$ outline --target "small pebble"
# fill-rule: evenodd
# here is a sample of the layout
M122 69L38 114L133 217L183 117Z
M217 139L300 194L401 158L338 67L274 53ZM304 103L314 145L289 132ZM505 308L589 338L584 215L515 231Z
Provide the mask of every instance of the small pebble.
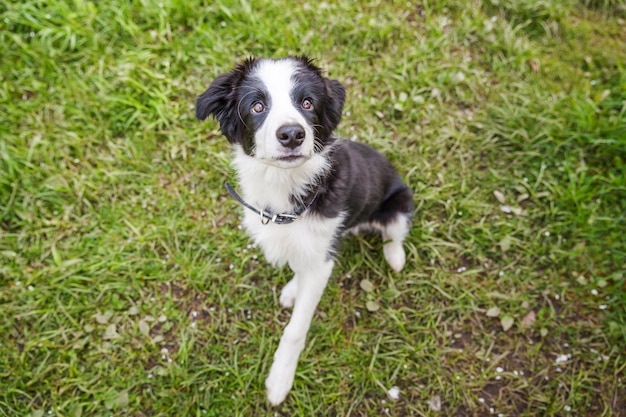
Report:
M400 396L400 391L399 387L395 386L394 385L387 393L388 395L391 400L398 400Z

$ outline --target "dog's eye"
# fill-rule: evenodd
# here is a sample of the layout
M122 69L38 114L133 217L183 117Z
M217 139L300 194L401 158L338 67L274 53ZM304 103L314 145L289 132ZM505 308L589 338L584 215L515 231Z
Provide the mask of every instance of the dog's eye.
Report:
M307 98L305 98L302 102L302 108L306 110L312 110L313 108L313 104L311 100Z
M265 109L265 105L261 102L255 102L252 106L251 111L254 113L262 113Z

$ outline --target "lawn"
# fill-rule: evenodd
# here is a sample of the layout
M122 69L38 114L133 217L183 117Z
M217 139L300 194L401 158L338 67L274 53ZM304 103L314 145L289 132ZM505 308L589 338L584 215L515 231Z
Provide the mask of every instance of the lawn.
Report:
M200 0L3 0L0 9L0 416L537 416L626 416L626 3L622 0L472 0L311 2ZM214 121L199 123L194 114L195 97L217 76L248 56L281 56L305 53L348 88L345 114L336 134L368 143L386 154L414 190L416 212L407 244L407 267L398 275L385 264L379 238L347 237L311 328L292 391L283 405L273 408L266 402L263 382L289 313L278 306L277 294L291 275L268 265L240 227L242 208L224 191L223 182L234 179L229 146ZM398 399L388 395L397 386Z

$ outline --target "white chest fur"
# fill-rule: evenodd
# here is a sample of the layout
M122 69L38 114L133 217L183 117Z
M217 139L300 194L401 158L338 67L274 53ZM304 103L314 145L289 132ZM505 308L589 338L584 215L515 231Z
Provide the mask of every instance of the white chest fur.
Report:
M244 226L256 244L260 246L268 262L278 266L288 263L292 269L306 268L312 264L322 262L329 257L339 225L343 219L343 215L330 219L306 212L297 220L289 224L262 223L259 215L245 208ZM315 185L312 181L328 169L328 162L323 154L316 154L300 166L289 169L280 168L246 155L240 148L236 148L234 163L239 175L239 183L246 201L259 209L270 208L273 212L290 213L295 209L290 199L291 195L306 194L310 187Z
M328 258L332 249L338 228L342 221L342 216L330 219L308 213L303 213L302 217L292 223L280 225L272 223L262 224L258 215L247 209L244 218L244 226L256 244L260 246L268 262L278 266L288 263L292 269L297 270L318 264Z

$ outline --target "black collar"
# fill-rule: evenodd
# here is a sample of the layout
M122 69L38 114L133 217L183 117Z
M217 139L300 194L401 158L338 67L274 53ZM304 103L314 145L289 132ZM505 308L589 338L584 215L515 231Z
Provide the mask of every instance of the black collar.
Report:
M299 218L306 210L310 208L317 199L318 195L318 191L306 205L299 205L292 213L282 213L272 214L256 208L244 201L242 197L235 191L229 182L225 182L225 186L229 194L242 205L259 215L262 223L267 224L270 222L277 224L290 224Z

